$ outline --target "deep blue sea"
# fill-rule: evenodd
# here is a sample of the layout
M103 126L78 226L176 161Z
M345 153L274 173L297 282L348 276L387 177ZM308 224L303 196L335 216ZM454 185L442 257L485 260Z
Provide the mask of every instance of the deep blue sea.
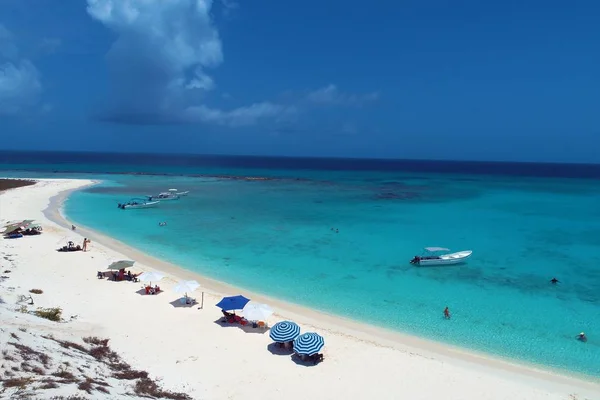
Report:
M65 206L68 218L121 240L148 253L219 280L293 302L365 322L509 358L600 377L600 165L578 165L244 157L0 152L0 175L103 178L104 184L73 194ZM475 251L467 264L449 267L414 267L408 261L426 245ZM170 188L190 191L190 196L146 210L119 210L116 203L159 192ZM574 339L581 330L590 338L586 344ZM442 311L448 305L453 319L444 321ZM548 282L553 276L561 281L557 286ZM168 226L158 227L159 221L167 221Z

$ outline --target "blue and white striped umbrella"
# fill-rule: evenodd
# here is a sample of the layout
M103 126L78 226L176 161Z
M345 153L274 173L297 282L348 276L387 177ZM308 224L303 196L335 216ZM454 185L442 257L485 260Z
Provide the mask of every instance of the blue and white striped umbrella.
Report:
M323 347L325 343L323 337L316 333L305 333L297 337L294 341L293 345L293 349L297 354L302 355L306 355L310 356L318 353Z
M283 343L296 339L300 333L300 327L296 323L289 321L282 321L273 325L270 330L270 337L274 342Z

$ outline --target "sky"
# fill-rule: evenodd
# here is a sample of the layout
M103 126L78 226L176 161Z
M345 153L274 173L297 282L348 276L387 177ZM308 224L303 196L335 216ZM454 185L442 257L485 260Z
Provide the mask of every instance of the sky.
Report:
M600 163L600 1L527 1L392 1L324 0L282 1L200 0L0 0L0 149L143 152L482 160Z

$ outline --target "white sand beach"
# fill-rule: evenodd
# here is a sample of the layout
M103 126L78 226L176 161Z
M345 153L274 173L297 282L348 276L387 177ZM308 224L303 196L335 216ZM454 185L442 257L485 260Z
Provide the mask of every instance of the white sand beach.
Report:
M37 185L0 192L0 222L32 218L43 226L43 235L0 241L1 270L11 270L0 284L1 345L3 350L16 328L67 337L95 336L110 339L111 348L136 369L146 371L167 389L187 393L195 399L343 399L524 399L569 400L600 399L600 383L593 382L502 361L409 336L355 323L228 286L147 256L112 239L80 227L73 232L58 211L68 192L93 183L86 180L39 180ZM218 324L222 314L215 305L223 295L243 294L252 299L271 305L275 312L268 324L287 319L295 321L306 331L316 331L325 337L324 361L316 366L298 365L287 355L273 354L268 348L271 343L268 332ZM117 282L97 279L96 272L105 270L110 263L122 259L137 260L132 271L160 270L168 276L158 283L165 292L155 296L139 295L141 283ZM65 323L55 323L15 311L18 296L34 288L43 289L43 294L32 294L36 307L62 307ZM204 291L204 307L176 308L170 303L181 297L170 289L181 279L196 279L203 286L193 294L199 302ZM60 253L55 250L71 240L80 245L84 236L92 239L89 252ZM39 337L23 335L22 341L39 347ZM77 393L76 387L56 389L62 395ZM88 398L119 398L97 393Z

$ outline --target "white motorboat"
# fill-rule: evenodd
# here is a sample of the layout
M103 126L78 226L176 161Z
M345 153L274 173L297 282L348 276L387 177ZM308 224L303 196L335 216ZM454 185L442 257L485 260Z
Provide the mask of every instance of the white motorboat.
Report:
M148 196L148 200L151 201L162 201L177 200L181 197L173 193L169 192L164 192L154 196Z
M118 204L118 208L123 209L134 209L149 208L157 206L159 203L159 201L149 201L145 199L138 199L134 198L129 201L130 202L124 203L120 203Z
M449 249L440 247L426 247L423 255L414 257L410 262L410 263L422 266L456 265L464 262L472 255L472 251L468 250L451 253Z
M169 192L176 195L181 197L182 196L187 196L189 193L189 191L184 191L180 192L176 189L169 189Z

